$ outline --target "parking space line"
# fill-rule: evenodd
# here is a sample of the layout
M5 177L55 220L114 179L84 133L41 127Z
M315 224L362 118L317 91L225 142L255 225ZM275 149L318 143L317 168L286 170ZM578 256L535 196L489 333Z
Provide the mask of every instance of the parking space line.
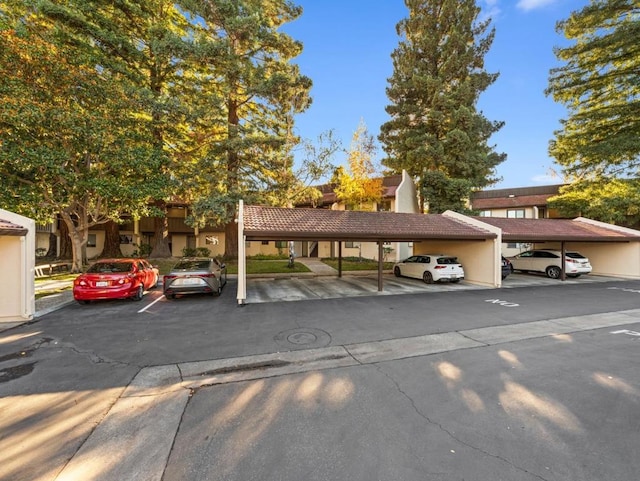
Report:
M137 313L142 313L144 312L151 307L156 303L165 297L162 294L161 296L143 308L137 311Z

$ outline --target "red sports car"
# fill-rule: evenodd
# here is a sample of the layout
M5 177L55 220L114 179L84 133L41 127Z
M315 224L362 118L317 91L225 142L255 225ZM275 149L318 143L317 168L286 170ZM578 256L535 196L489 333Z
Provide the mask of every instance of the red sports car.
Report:
M159 271L146 260L137 258L116 258L114 259L102 259L93 264L85 273L80 275L75 279L73 289L74 299L79 302L85 304L92 300L115 299L131 298L135 300L141 300L145 290L157 287L159 280Z

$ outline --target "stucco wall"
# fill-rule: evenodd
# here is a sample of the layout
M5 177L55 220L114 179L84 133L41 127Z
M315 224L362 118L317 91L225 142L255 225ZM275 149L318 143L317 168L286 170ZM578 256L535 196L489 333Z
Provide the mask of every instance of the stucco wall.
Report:
M0 322L17 322L31 319L35 313L35 295L34 291L35 273L35 233L36 229L34 220L0 209L0 218L29 230L26 236L0 236L0 271L2 275L0 279Z
M485 241L428 241L416 242L414 245L414 254L440 254L456 256L463 266L465 273L465 280L472 283L491 287L495 287L501 284L501 277L499 274L500 264L494 261L494 253L495 249L493 240Z

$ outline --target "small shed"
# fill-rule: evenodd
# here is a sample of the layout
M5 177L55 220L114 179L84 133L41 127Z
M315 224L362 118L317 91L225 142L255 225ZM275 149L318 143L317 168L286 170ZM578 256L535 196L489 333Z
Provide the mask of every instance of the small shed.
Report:
M34 220L5 210L0 209L0 273L0 324L20 323L32 319L35 312L34 276L35 264L35 244L36 228Z

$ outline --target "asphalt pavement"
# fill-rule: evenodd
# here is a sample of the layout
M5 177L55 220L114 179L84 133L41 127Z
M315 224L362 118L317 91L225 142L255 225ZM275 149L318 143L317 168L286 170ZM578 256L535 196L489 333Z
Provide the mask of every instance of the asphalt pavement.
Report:
M295 302L256 302L239 308L235 301L235 286L232 280L220 297L194 296L168 301L156 290L148 292L142 302L110 301L83 306L59 298L60 308L39 315L35 321L0 333L0 479L10 481L110 480L393 480L631 480L640 470L635 448L640 441L639 408L640 281L591 279L587 282L492 289L426 290L394 295L372 293L346 298L309 298Z

